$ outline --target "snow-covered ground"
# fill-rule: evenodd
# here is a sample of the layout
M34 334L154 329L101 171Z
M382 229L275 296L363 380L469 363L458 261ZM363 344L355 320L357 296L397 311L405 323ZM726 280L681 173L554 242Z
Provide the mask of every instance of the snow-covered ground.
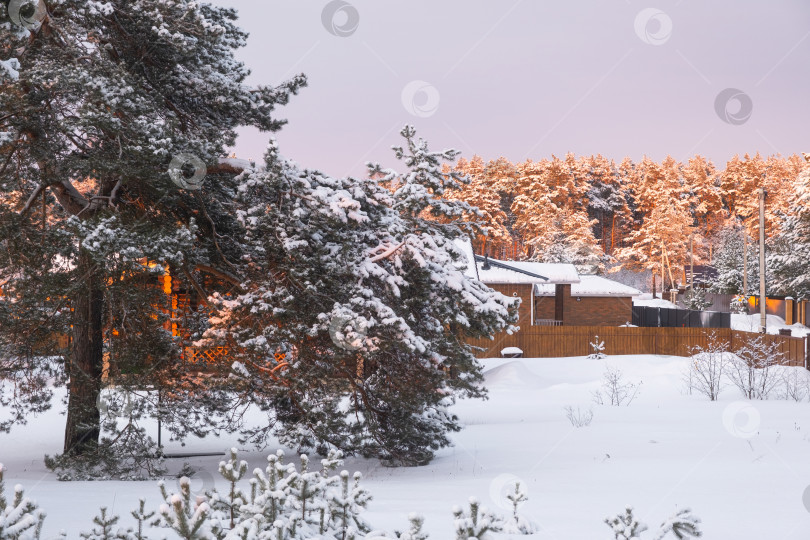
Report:
M784 319L776 315L766 315L767 332L770 334L778 334L780 329L790 329L793 337L804 337L810 333L810 328L799 323L791 325L786 325ZM750 315L738 314L731 314L731 328L735 330L739 330L751 332L758 332L761 324L761 317L759 313Z
M474 495L491 508L505 512L504 488L516 477L528 488L529 499L522 510L542 527L534 537L548 540L613 538L603 519L633 504L639 517L653 528L677 509L688 506L702 519L705 539L806 539L810 534L810 458L810 403L781 400L745 401L734 387L725 388L717 402L686 392L680 376L690 361L686 358L649 356L614 356L600 361L583 358L545 359L485 359L489 401L462 401L455 407L466 428L453 436L455 447L441 451L433 463L424 467L390 469L364 459L348 459L345 468L364 472L366 486L374 496L367 517L376 527L403 530L409 511L426 515L426 528L434 540L453 539L451 509ZM89 527L92 517L103 504L122 516L122 525L140 497L146 497L149 505L156 508L161 500L154 482L58 482L43 466L42 455L59 451L64 417L55 411L33 419L30 424L0 436L0 460L7 465L7 489L19 482L48 512L45 538L64 528L72 540ZM622 369L626 381L642 382L639 396L628 406L594 405L591 393L600 387L606 364ZM192 488L226 485L214 477L219 457L189 459L192 466L203 468ZM562 409L568 406L594 410L592 424L574 429ZM235 443L232 439L190 441L185 451L223 450ZM244 451L251 468L264 465L266 452ZM172 459L171 470L177 472L183 461ZM808 373L799 368L779 368L793 370L805 377Z

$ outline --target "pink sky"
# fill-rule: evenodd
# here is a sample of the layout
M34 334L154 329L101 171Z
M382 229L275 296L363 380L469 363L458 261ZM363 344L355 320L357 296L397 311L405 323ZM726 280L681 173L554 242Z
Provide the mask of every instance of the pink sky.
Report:
M637 158L645 154L660 161L668 153L681 160L699 152L721 165L735 153L789 154L810 150L810 68L810 4L803 0L747 1L738 0L661 2L653 6L637 1L557 1L395 0L353 0L338 4L320 0L213 0L240 10L240 25L252 34L239 55L252 70L251 84L275 84L297 72L307 73L311 85L278 113L290 122L277 136L283 153L302 164L335 175L363 175L365 160L394 164L390 146L399 143L398 129L410 122L436 149L454 147L470 158L475 152L490 160L502 155L514 161L574 153ZM260 160L269 135L244 129L235 148L238 156ZM716 106L717 95L731 87L744 95Z

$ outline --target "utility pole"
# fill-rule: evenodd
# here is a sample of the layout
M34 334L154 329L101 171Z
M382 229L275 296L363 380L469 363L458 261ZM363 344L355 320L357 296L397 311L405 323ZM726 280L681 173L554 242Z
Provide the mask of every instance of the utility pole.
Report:
M690 291L693 291L694 287L694 268L693 245L693 234L690 234Z
M748 289L747 280L748 268L747 257L748 239L747 230L743 221L743 226L742 230L744 242L743 257L743 289L742 293L745 298L746 305L748 301Z
M767 194L764 188L760 188L759 193L759 207L760 229L759 233L760 237L759 269L760 277L760 307L761 333L766 333L767 326L766 311L766 305L765 264L765 201Z

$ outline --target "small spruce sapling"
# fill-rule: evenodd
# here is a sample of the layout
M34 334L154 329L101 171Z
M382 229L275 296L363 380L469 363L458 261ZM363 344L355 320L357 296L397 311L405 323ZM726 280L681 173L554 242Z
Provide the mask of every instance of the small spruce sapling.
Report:
M647 526L636 519L633 515L633 507L627 506L624 513L612 518L606 518L604 522L609 526L614 534L615 540L628 540L632 538L639 538L641 533L647 530Z
M39 508L34 501L24 496L23 488L19 484L14 487L14 498L9 502L5 497L4 478L4 467L0 463L0 540L16 540L22 538L36 540L40 538L42 525L45 517L45 512Z
M212 511L204 496L197 497L196 501L192 504L190 482L189 477L181 477L180 482L180 494L168 494L164 482L159 482L159 488L165 501L160 507L159 511L162 519L162 524L176 532L178 536L184 540L219 540L224 538L224 530L218 521L210 519Z
M701 311L705 310L711 306L712 302L708 301L706 297L706 291L701 287L694 288L694 287L688 291L684 297L684 305L687 309Z
M222 477L229 482L229 489L228 500L224 501L218 497L216 499L212 498L212 505L216 508L224 508L229 515L230 519L230 528L234 528L234 523L235 515L239 508L247 502L247 498L243 492L237 487L238 482L243 478L247 470L248 465L246 461L237 461L237 448L231 448L230 453L230 460L219 462L219 472Z
M506 497L512 505L512 515L505 523L503 527L504 532L510 534L525 534L523 535L534 534L538 529L538 525L518 512L518 507L529 499L525 490L521 486L520 482L515 482L515 487L513 492L509 493Z
M333 492L329 499L329 512L331 516L336 537L340 540L354 540L360 537L360 533L368 533L371 529L368 523L359 515L366 507L371 498L370 493L359 485L362 476L360 472L355 472L352 483L349 478L349 472L344 470L340 474L340 491ZM322 526L321 535L326 531Z
M84 532L80 533L81 538L88 540L137 540L141 536L135 536L134 531L130 528L122 529L116 526L120 518L115 515L107 515L107 507L100 507L100 514L93 518L93 522L97 527L93 528L90 532Z
M138 509L131 511L131 515L137 521L137 528L134 532L134 538L137 540L146 540L147 536L144 536L144 526L159 526L160 520L155 517L157 513L153 511L147 512L145 508L146 500L143 498L139 498L139 505Z
M408 517L410 523L410 527L408 531L397 535L400 540L427 540L429 535L422 530L424 523L424 517L415 513L411 513Z
M591 348L592 352L588 355L587 359L596 359L598 360L606 358L606 355L604 354L605 346L604 340L600 341L598 335L596 335L593 342L589 344Z
M671 532L673 536L679 540L691 537L697 538L702 537L702 533L699 529L700 519L692 514L690 508L684 508L673 515L662 524L654 540L662 540Z
M469 512L466 512L461 508L457 506L453 508L454 523L457 540L468 540L472 538L479 540L483 540L490 537L489 533L499 532L503 530L503 519L495 514L490 512L486 507L482 507L475 497L470 497L469 502Z

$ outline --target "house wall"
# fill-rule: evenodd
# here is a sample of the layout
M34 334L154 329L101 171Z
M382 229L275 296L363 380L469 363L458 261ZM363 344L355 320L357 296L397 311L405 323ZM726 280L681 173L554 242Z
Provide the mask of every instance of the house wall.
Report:
M567 326L618 326L632 321L632 297L580 297L579 302L576 297L570 297L570 285L562 287L563 299L563 324ZM535 319L555 319L555 296L535 297Z
M533 286L530 284L486 284L491 288L509 297L519 296L522 300L518 311L519 315L519 320L516 324L523 330L531 328L532 324L531 311L531 297ZM553 309L553 297L552 299L552 311Z

